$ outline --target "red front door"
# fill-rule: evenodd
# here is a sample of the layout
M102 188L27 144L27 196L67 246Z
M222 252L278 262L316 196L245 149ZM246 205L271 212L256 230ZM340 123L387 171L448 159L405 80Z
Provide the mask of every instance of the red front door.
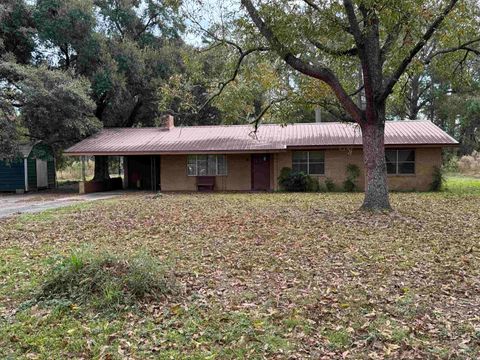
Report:
M261 190L265 191L270 190L270 154L252 154L251 163L252 161L252 190Z

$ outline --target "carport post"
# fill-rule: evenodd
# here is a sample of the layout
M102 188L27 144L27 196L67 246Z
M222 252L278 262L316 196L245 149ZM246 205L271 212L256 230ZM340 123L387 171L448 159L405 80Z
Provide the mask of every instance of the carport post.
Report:
M29 191L28 174L28 159L26 156L24 159L24 189L26 192Z
M85 156L81 156L81 174L82 182L85 182L86 180L86 175L85 160Z

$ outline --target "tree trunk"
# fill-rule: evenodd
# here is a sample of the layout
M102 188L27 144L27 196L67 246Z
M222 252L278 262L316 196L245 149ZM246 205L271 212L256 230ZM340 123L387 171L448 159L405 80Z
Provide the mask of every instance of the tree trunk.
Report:
M408 104L408 115L407 115L410 120L416 120L418 116L420 99L420 89L419 91L420 83L420 75L414 75L410 82L410 87L407 98Z
M95 161L94 176L93 180L96 181L102 181L110 178L109 173L109 169L108 156L95 156Z
M362 127L363 152L366 175L365 196L362 208L363 210L376 211L380 211L391 210L389 199L385 158L384 137L384 121L379 122L367 122Z

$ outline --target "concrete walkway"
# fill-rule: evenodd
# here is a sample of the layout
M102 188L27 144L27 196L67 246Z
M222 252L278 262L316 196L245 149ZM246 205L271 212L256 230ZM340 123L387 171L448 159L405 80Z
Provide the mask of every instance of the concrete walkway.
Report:
M82 195L77 195L67 194L63 197L59 194L52 196L45 196L40 193L36 194L16 195L12 195L0 196L0 218L3 218L24 213L34 213L46 210L59 208L69 206L80 202L102 200L119 196L125 193L113 191L109 192L94 193Z

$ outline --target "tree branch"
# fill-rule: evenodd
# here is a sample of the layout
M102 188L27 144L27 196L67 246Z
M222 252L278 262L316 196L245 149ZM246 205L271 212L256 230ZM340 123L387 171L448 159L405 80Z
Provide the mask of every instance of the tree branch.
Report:
M136 33L134 37L134 39L138 39L144 32L146 32L149 27L152 23L159 15L159 13L156 13L149 17L149 18L145 25L141 28L141 30Z
M199 48L195 50L199 53L205 53L210 51L223 45L221 42L217 42L205 48Z
M389 32L381 49L381 63L383 64L385 61L387 53L388 53L397 40L400 34L401 25L405 22L404 21L411 15L409 14L404 14L400 20L395 25L392 30L392 31Z
M244 59L249 55L255 52L259 52L268 51L269 48L261 46L244 51L241 46L234 42L225 38L221 38L211 31L205 28L194 18L188 18L197 25L199 29L205 33L217 43L202 51L208 51L217 47L223 44L229 45L233 47L237 50L240 55L239 59L238 59L233 73L231 77L225 81L219 84L219 88L217 92L216 92L204 102L202 106L197 110L197 113L201 112L204 109L217 97L221 95L227 85L235 80L240 70L241 65Z
M317 66L302 60L297 57L281 43L272 31L266 24L260 16L257 10L254 6L251 0L241 0L242 4L246 9L254 23L260 32L266 39L281 58L289 65L296 70L306 75L322 81L329 85L337 97L340 102L351 115L354 120L360 124L363 120L363 113L348 95L333 72L329 68L322 66Z
M68 43L65 43L64 46L60 45L59 47L61 52L62 52L65 57L65 69L69 69L70 67L70 60L69 51L69 47Z
M332 116L340 121L355 122L351 117L350 114L346 113L344 108L337 102L333 102L327 101L329 100L325 98L320 101L305 101L307 104L319 106L324 110L327 112Z
M317 11L321 11L320 7L311 0L303 0L308 6Z
M427 59L423 62L427 65L432 61L434 57L441 55L458 51L464 50L468 52L472 52L475 54L480 56L480 50L471 47L469 46L480 42L480 37L475 39L474 39L458 46L439 50L429 55Z
M467 51L462 59L456 66L453 72L453 74L456 74L458 69L461 68L462 70L465 62L466 62L469 52Z
M234 42L230 40L223 38L218 37L216 34L209 30L203 27L195 18L189 16L189 20L193 22L199 29L210 37L214 40L220 43L226 44L236 48L239 52L243 52L240 46Z
M260 47L254 48L244 51L236 43L235 46L240 52L240 56L237 62L233 73L231 77L227 80L219 84L219 90L215 93L199 108L198 112L200 112L217 97L220 96L223 91L227 85L235 80L239 72L242 63L246 56L258 51L268 51L269 49L265 47Z
M344 0L344 5L347 15L350 26L351 32L355 40L358 45L363 45L364 41L364 39L361 30L359 26L359 22L355 14L355 12L353 4L351 0Z
M256 116L254 120L249 122L250 124L254 125L254 129L250 134L256 136L257 131L261 120L268 110L274 105L287 100L289 96L286 96L281 98L270 101L267 106L263 108L261 112Z
M318 49L327 53L334 56L354 56L358 54L358 49L355 47L345 50L334 49L322 44L315 40L310 40L308 41Z
M327 14L327 18L331 21L335 23L339 26L346 32L352 35L352 31L349 26L342 21L338 15L339 14L333 14L333 16L328 16ZM322 12L322 10L320 6L316 4L313 0L303 0L309 7L316 11L321 12Z
M113 22L115 26L119 32L122 39L124 38L124 32L121 27L119 23L116 20L114 21Z
M446 17L453 9L459 0L451 0L447 6L442 12L432 23L428 28L421 38L414 47L410 50L409 54L405 57L398 67L388 79L385 84L382 92L377 101L382 102L389 96L393 89L393 88L414 58L430 39Z
M349 94L350 97L354 97L354 96L359 94L363 89L364 91L364 85L361 85L359 88L352 93Z

